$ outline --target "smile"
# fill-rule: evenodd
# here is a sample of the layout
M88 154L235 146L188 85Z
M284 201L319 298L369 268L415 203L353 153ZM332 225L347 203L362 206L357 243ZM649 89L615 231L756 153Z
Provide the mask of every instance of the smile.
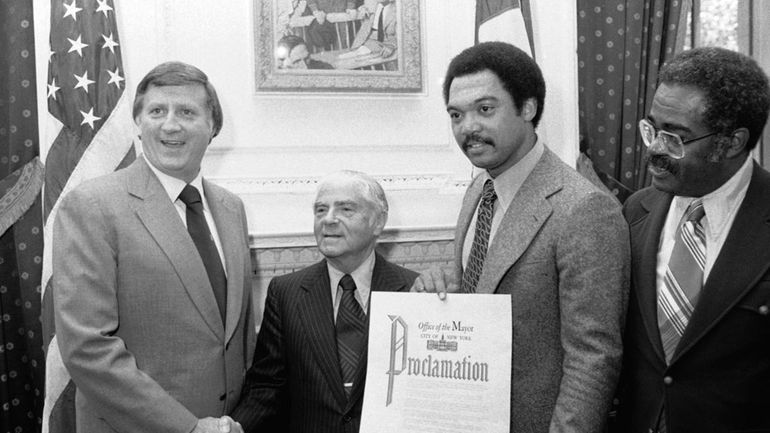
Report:
M161 143L167 146L181 146L185 144L185 142L184 141L172 140L161 140Z

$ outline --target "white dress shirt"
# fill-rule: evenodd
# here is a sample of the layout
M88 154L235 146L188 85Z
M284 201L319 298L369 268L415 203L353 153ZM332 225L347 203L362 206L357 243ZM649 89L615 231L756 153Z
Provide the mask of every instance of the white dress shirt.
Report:
M375 254L373 250L369 257L357 268L350 274L354 281L357 289L354 293L356 299L363 310L364 314L367 314L367 307L371 288L371 284L375 260ZM345 273L337 269L327 260L327 266L330 280L331 294L331 298L333 301L334 319L336 324L337 315L339 308L343 289L339 287L339 283Z
M185 227L187 226L186 217L186 206L178 197L181 192L186 185L184 181L169 175L162 172L153 165L149 159L145 157L148 165L158 178L169 198L174 205L181 220ZM227 274L227 269L221 244L217 229L206 198L202 184L202 177L200 171L190 184L199 190L202 201L204 216L215 243L226 276Z
M729 233L738 210L745 197L753 171L753 159L749 156L742 166L730 179L717 189L702 197L705 215L701 221L706 235L706 259L703 277L706 281L714 264ZM661 236L657 255L656 278L656 285L659 292L663 286L666 270L675 242L676 231L688 207L696 199L693 197L675 196L672 200Z

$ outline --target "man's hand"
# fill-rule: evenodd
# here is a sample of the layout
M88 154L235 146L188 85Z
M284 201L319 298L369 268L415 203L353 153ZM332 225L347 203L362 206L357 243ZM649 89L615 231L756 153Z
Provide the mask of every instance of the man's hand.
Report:
M395 47L394 47L387 45L383 45L381 48L380 55L382 58L386 58L393 54L394 50L395 52Z
M200 419L192 433L243 433L243 430L240 424L228 416L224 416L218 419L211 417Z
M444 271L441 267L435 266L425 271L415 279L410 291L415 292L435 292L441 300L445 300L447 293L455 293L459 291L459 287L453 275Z
M313 15L318 22L320 24L324 24L326 17L326 13L320 10L313 12Z

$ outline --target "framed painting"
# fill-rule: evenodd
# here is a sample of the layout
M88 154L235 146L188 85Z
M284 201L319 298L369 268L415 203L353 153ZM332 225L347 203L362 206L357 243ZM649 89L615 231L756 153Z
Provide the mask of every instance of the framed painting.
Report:
M256 0L254 22L256 74L256 88L258 92L307 92L326 93L347 92L370 93L419 93L423 90L421 19L421 0Z

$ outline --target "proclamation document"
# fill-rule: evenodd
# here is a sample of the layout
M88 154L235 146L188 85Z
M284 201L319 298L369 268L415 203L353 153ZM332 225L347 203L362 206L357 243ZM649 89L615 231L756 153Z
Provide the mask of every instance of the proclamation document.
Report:
M360 433L430 433L509 432L512 336L510 295L492 294L449 294L444 302L434 293L371 292L367 374Z

